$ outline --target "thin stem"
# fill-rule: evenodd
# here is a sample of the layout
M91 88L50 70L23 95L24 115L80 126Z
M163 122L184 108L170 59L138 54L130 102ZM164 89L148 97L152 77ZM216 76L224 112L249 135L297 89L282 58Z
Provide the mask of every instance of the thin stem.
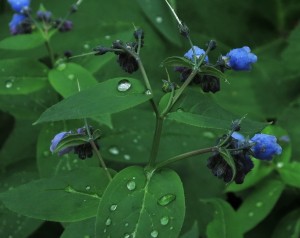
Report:
M77 55L67 58L70 60L71 59L87 56L90 55L94 55L98 52L92 51L94 52L90 52Z
M163 117L157 117L156 121L156 125L155 132L153 138L152 147L150 156L149 163L148 163L151 168L154 164L157 157L158 152L160 143L161 136L163 123L164 119Z
M218 151L218 147L217 146L213 146L215 147L212 147L196 150L181 154L171 158L165 161L158 163L155 167L155 169L159 169L168 165L184 159L194 156L202 154L211 152Z
M51 41L47 38L46 40L45 38L45 45L49 55L51 64L51 68L53 68L55 63L54 53L53 52L50 42Z
M194 50L194 46L191 39L189 35L188 34L187 38L191 47L193 54L193 59L195 66L196 64L197 58L195 48Z

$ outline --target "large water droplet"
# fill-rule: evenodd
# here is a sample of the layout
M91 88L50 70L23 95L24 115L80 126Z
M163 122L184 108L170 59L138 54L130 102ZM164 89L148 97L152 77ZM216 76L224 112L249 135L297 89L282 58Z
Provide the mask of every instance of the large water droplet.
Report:
M107 218L106 222L105 223L106 226L110 226L112 221L111 222L111 218Z
M264 202L257 202L256 205L258 207L262 207L263 203Z
M5 87L8 88L12 88L13 85L13 81L12 80L9 80L5 81Z
M109 148L109 152L113 155L118 155L119 153L119 149L115 146L113 146Z
M167 216L163 216L160 220L161 225L167 225L169 222L169 217Z
M128 80L124 79L120 81L119 82L117 88L119 92L123 92L127 91L131 88L131 84Z
M60 64L59 64L57 68L57 70L62 71L66 68L66 64L64 63Z
M126 186L127 186L128 190L132 191L133 190L136 188L136 183L133 181L129 181Z
M159 16L157 16L155 20L156 20L156 22L160 24L161 23L163 22L163 18Z
M110 209L111 211L115 211L117 209L117 205L116 204L112 204L114 205L111 205Z
M126 154L124 156L125 161L126 160L130 160L131 159L130 155Z
M158 231L157 230L153 230L151 233L151 237L155 238L158 237Z
M177 197L173 194L167 194L158 199L158 204L162 206L165 206L169 204L175 200L176 198Z

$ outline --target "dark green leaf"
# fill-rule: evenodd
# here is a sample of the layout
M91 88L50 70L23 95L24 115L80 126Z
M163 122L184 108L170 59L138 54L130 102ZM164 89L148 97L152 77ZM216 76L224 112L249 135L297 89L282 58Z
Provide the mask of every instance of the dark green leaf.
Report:
M185 209L184 194L182 185L179 177L173 170L162 170L158 172L147 172L141 167L127 167L116 175L106 190L99 207L96 224L96 237L110 236L113 237L123 237L127 234L136 237L178 237L184 218Z
M77 237L88 238L94 237L95 233L95 218L91 218L89 219L77 222L72 223L68 225L60 237L61 238L73 238Z
M195 222L191 229L187 232L181 236L179 237L182 238L199 238L199 230L197 221L195 221Z
M34 32L36 33L21 35L11 36L6 38L1 41L0 42L0 49L11 50L26 50L35 48L42 45L45 41L40 32Z
M193 66L193 62L184 57L174 56L173 56L165 59L161 64L161 66L168 67L166 66L175 67L185 67L192 68Z
M113 113L133 107L149 100L152 96L145 93L145 89L142 82L132 78L114 78L101 83L90 89L79 92L65 99L46 110L41 116L36 123L64 120L73 119L79 119L101 115L102 114ZM125 81L131 85L129 89L124 91L117 91L120 84L124 84Z
M97 85L97 81L90 72L85 69L81 66L74 63L69 63L67 64L63 63L56 68L50 71L48 75L51 84L55 90L59 93L65 98L66 98L78 92L80 86L80 90L84 90L96 85Z
M300 163L295 161L295 162L290 163L286 163L279 167L277 170L279 173L284 183L285 183L288 185L298 188L300 188L300 172L299 174L300 168Z
M48 71L46 67L40 63L34 60L22 58L16 58L14 59L0 60L0 68L1 72L0 77L0 81L1 85L0 90L0 94L5 95L27 94L39 90L47 85L47 78L46 76Z
M215 76L216 77L225 81L226 82L228 81L227 78L224 73L223 73L219 70L214 67L206 65L205 65L201 67L201 71L200 74L207 75Z
M20 214L30 217L44 220L66 222L73 222L89 218L96 215L98 205L104 191L108 183L108 179L103 169L95 168L81 168L52 178L36 180L0 194L0 200L10 209Z

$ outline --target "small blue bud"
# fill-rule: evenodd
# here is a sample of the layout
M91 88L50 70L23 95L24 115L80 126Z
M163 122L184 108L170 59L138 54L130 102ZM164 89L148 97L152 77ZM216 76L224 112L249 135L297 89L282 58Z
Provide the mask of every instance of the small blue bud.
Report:
M251 64L257 62L257 56L251 52L250 48L248 46L244 46L244 47L231 50L223 59L227 62L227 65L233 69L238 71L249 70L251 69Z
M193 50L194 49L195 50L196 58L198 59L203 55L205 54L205 51L202 49L196 46L195 47L194 45L192 50L192 48L184 54L184 58L185 57L190 60L193 61ZM204 62L208 62L209 60L207 55L204 60Z
M249 141L252 142L256 143L255 144L251 149L252 153L253 151L253 156L258 159L265 160L270 160L272 159L274 155L278 155L281 154L282 150L281 146L278 143L277 145L277 140L275 136L264 134L255 134L253 138Z
M37 10L36 16L37 14L37 18L39 21L50 22L52 17L52 12L48 11L39 10L38 12Z
M239 141L245 141L245 137L241 134L237 132L233 132L231 136L235 139Z
M18 13L21 13L23 8L28 8L30 4L30 0L8 0L8 2L11 6L14 11Z
M55 136L51 142L50 151L53 153L57 147L57 146L63 138L67 137L66 136L71 134L71 132L61 132L59 133ZM58 154L60 156L61 156L72 151L73 149L73 147L68 147L64 149L59 151Z
M12 19L9 24L10 31L12 35L14 35L22 33L22 29L20 29L20 25L27 17L21 14L17 14L17 13L13 15Z

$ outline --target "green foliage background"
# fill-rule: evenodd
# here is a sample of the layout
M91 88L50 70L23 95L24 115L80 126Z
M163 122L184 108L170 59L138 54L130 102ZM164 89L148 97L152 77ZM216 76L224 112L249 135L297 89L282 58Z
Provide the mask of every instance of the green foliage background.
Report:
M207 168L205 155L174 164L173 168L180 176L184 187L186 202L185 220L180 235L186 238L207 237L212 238L233 237L299 237L300 229L299 193L300 131L299 121L300 111L300 42L300 3L296 0L250 0L246 1L232 0L193 0L179 1L172 0L180 18L189 26L194 44L204 48L207 41L215 38L219 47L209 55L212 60L234 48L248 45L259 58L251 72L227 72L229 83L221 82L221 91L215 95L204 95L199 88L190 89L191 102L181 102L184 109L201 115L227 121L247 115L247 119L262 122L273 121L275 125L267 128L265 132L276 135L285 152L269 165L255 160L256 166L243 185L227 185L213 177ZM50 141L57 132L83 126L80 120L32 125L47 108L74 93L76 88L71 80L57 80L69 76L72 72L81 78L87 88L112 78L127 76L115 62L116 58L112 55L83 57L73 61L74 65L68 63L66 76L58 70L48 73L49 69L40 60L48 54L40 41L32 38L26 46L26 38L10 43L6 42L9 33L7 25L10 20L12 13L6 1L0 0L0 132L0 167L1 171L0 192L7 191L33 180L41 179L34 183L36 187L40 181L54 185L59 182L59 176L83 176L85 170L97 166L96 158L80 162L73 154L59 158L49 152ZM176 22L163 0L110 1L86 0L72 18L75 27L71 32L55 35L51 41L57 56L62 56L64 51L70 50L75 54L89 52L97 45L110 45L114 39L130 40L134 23L145 30L145 45L141 55L153 88L156 101L163 96L161 79L166 79L166 74L160 63L167 57L174 55L180 56L190 48L188 44L177 32ZM109 165L117 171L131 164L143 164L147 162L154 128L154 118L148 104L144 103L136 107L110 115L93 115L93 126L101 128L103 135L100 141L102 153ZM83 237L88 234L92 236L96 213L90 213L88 209L80 215L80 219L65 218L65 214L54 214L54 218L47 214L30 214L30 207L20 215L7 209L10 203L26 201L26 197L14 202L10 193L2 193L0 207L0 237L28 237L46 220L63 222L64 232L61 237ZM159 156L160 160L197 148L211 146L224 131L210 128L200 128L168 120L162 136ZM57 16L63 16L73 2L69 0L33 1L31 7L36 10L41 2ZM93 179L85 178L83 184L73 186L97 185L98 175L89 174ZM62 195L58 210L68 209L70 199ZM28 192L28 202L36 196L32 184L21 188ZM232 194L243 201L238 209L230 205ZM179 76L170 70L170 76L175 82ZM118 148L120 154L112 155L110 151L114 147ZM141 80L140 71L129 76ZM194 104L201 109L193 111L189 106ZM17 47L26 47L26 50L16 50ZM7 88L7 82L12 82L12 87ZM91 205L97 198L91 197ZM46 205L38 205L47 210ZM95 111L102 109L95 106ZM105 101L98 105L109 103ZM225 114L225 109L231 113ZM101 195L100 187L97 191ZM76 205L76 198L72 202Z

